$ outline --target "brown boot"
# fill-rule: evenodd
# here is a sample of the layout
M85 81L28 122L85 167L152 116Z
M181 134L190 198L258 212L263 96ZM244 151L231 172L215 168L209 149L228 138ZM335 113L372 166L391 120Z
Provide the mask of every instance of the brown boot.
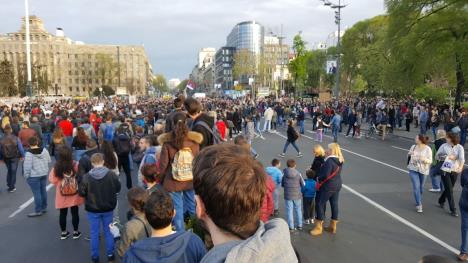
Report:
M330 225L327 227L325 227L325 231L329 232L333 234L336 234L337 224L340 221L336 220L331 220Z
M310 234L313 236L318 236L322 234L323 230L323 221L319 220L316 220L314 229L310 231Z

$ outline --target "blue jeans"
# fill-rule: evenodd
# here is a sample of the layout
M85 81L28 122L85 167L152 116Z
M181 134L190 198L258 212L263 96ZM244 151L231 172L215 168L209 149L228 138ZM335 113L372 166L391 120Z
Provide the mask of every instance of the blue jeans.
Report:
M46 210L47 208L47 193L46 189L47 181L47 176L42 176L40 177L31 177L27 178L27 182L31 189L34 197L35 208L35 212L38 213Z
M427 131L427 126L426 122L421 122L420 125L420 134L426 135Z
M303 224L302 219L302 201L303 200L300 199L296 200L285 200L285 205L287 218L287 222L290 229L301 227L301 229Z
M437 138L436 137L437 127L432 126L431 128L434 140L434 142Z
M338 135L339 127L332 127L332 135L334 139L334 142L337 142L338 138Z
M109 226L112 222L113 216L113 211L109 212L99 213L88 212L87 215L90 227L90 239L91 256L93 260L98 259L99 257L99 247L100 239L99 241L100 228L101 224L102 224L106 246L106 253L108 257L114 255L114 238L110 230Z
M260 129L260 121L255 121L254 124L255 128L255 132L257 132L259 136L263 136L262 133L262 131Z
M42 143L43 143L44 148L48 148L51 142L51 133L43 133Z
M7 168L7 186L10 190L11 189L15 188L16 181L16 177L19 159L17 158L13 158L15 159L4 159L5 164Z
M466 254L468 253L468 211L466 211L460 208L461 222L461 232L462 240L461 245L460 252Z
M74 150L73 153L73 157L75 161L79 162L79 161L84 153L87 151L85 150Z
M426 176L418 172L410 170L409 173L410 178L412 183L414 197L417 206L421 206L422 204L422 197L424 188L424 184L426 179Z
M300 150L296 144L295 141L291 142L290 141L286 141L285 146L284 144L283 154L285 154L290 144L295 148L298 153L300 153Z
M323 221L325 216L325 211L326 205L328 201L330 202L331 212L332 214L331 219L334 220L338 220L338 215L339 211L338 207L339 197L339 191L324 191L322 190L317 193L316 200L316 204L317 220Z
M279 208L279 201L280 189L281 185L277 185L276 184L275 189L273 193L274 203L274 210L278 210Z
M271 120L265 120L264 125L264 127L263 132L267 132L267 131L269 132L271 128Z
M279 126L283 126L284 123L283 118L282 116L278 116L278 122Z
M73 141L73 137L69 136L71 137L65 137L66 141L68 147L71 147Z
M466 140L466 136L467 132L466 129L461 129L460 136L460 143L463 147L465 144Z
M253 157L257 156L258 153L257 152L253 147L250 147L250 152L252 156Z
M300 122L298 123L300 128L300 133L303 134L305 133L304 122L304 120L300 120L302 121L298 121Z
M433 189L437 189L443 191L444 189L443 183L441 181L441 175L437 174L438 168L435 166L431 166L430 171L430 175Z
M185 230L184 220L184 216L187 212L190 216L195 215L195 207L196 207L195 203L194 190L185 190L187 191L175 192L170 192L176 212L173 220L173 224L177 232Z

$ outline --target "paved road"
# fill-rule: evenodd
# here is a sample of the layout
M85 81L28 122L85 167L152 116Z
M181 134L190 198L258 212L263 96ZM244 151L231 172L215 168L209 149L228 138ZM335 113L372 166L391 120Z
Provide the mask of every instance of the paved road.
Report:
M377 140L355 139L340 137L339 141L343 148L346 161L342 175L345 186L340 197L340 221L337 235L324 234L320 237L312 237L308 233L312 226L305 227L304 231L292 234L292 239L295 245L310 262L417 262L420 257L427 254L437 254L453 257L459 246L460 235L459 231L460 219L449 216L447 212L435 206L438 196L426 191L423 198L424 214L417 214L415 210L410 181L406 171L406 149L410 149L411 141L399 138L391 138L384 142ZM83 239L59 241L58 211L54 210L54 187L49 192L49 213L39 218L29 219L25 215L32 211L32 204L12 217L8 217L32 197L23 177L18 176L17 193L9 194L2 185L0 195L0 248L1 262L9 263L50 262L87 262L89 255L89 243ZM258 139L253 143L260 155L259 159L266 165L281 152L285 139L285 130L279 129L277 133L265 133L265 140ZM299 144L304 154L304 158L298 159L298 169L304 173L312 161L311 151L315 143L312 139L314 134L308 132L300 140ZM81 207L80 213L81 219L80 228L86 236L88 226L84 211ZM122 219L128 207L125 201L126 189L120 196ZM291 147L282 163L289 158L295 158L295 151ZM4 180L4 167L0 167L1 180ZM280 216L284 216L284 206L281 202ZM456 199L460 197L460 188L457 184ZM331 141L329 137L325 137L324 146ZM426 189L430 186L428 181Z

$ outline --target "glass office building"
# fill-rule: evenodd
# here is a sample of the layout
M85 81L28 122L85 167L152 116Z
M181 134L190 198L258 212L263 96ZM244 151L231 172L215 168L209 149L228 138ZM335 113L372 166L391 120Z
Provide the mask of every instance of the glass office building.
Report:
M236 50L241 50L246 49L257 54L261 54L263 46L264 40L264 27L260 24L255 21L245 21L247 22L242 22L236 25L228 36L226 46L236 48Z

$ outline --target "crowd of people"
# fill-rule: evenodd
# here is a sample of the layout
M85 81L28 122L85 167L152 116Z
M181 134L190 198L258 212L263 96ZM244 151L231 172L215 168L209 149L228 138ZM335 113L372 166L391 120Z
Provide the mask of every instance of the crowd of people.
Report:
M16 192L16 176L19 165L34 197L34 210L28 217L38 217L46 213L48 207L46 186L48 181L55 186L55 208L59 210L60 239L79 239L82 234L79 228L79 208L84 205L90 228L86 233L90 241L91 260L98 263L100 238L105 239L107 260L112 263L117 255L125 262L297 262L306 261L290 242L290 233L302 230L304 224L315 224L310 235L319 236L325 231L336 234L339 217L339 196L342 185L341 174L345 160L337 140L343 126L348 126L346 135L360 138L364 122L379 127L385 140L386 131L401 128L404 122L408 132L412 122L421 131L408 155L408 168L413 187L417 212L422 212L422 194L425 180L429 174L433 182L431 192L442 192L438 204L443 208L447 200L452 216L458 216L453 195L453 188L458 176L462 177L463 192L460 207L462 222L462 245L459 260L468 261L468 187L468 175L464 170L464 144L468 122L467 113L446 107L408 100L361 99L323 102L288 99L207 99L200 101L190 97L178 96L173 101L151 98L140 98L135 105L119 98L57 101L49 102L38 100L0 108L0 159L7 167L7 192ZM263 133L285 127L287 135L281 158L285 157L289 144L295 148L298 158L304 157L296 142L306 130L305 121L310 121L318 142L323 143L323 134L330 131L335 141L324 148L318 144L313 149L313 161L303 177L293 158L285 161L274 158L266 169L257 159L259 155L252 146L253 139L264 138ZM118 198L124 173L129 207L126 220L120 218ZM284 193L286 222L279 218L279 203L281 188ZM331 222L324 228L326 203L331 207ZM426 132L432 130L435 142L431 149ZM72 218L73 233L67 230L68 209ZM132 171L136 171L137 179L132 181Z

